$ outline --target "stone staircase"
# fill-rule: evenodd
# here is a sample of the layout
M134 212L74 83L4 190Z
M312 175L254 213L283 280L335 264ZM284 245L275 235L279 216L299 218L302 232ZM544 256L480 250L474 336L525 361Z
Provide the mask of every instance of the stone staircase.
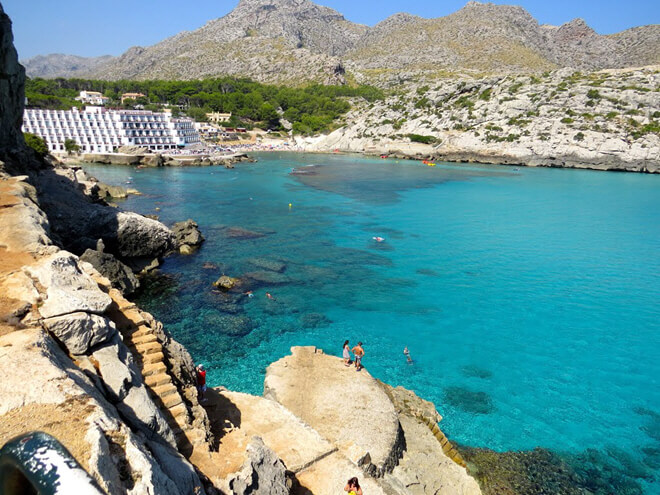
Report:
M164 348L156 330L153 326L154 319L147 313L140 311L134 304L129 301L116 289L109 289L108 293L114 302L116 306L108 315L114 321L126 345L132 353L141 372L145 384L152 398L163 414L175 435L178 447L181 453L188 457L192 455L194 449L200 447L208 451L207 432L193 426L190 412L185 402L184 396L174 383L169 370Z

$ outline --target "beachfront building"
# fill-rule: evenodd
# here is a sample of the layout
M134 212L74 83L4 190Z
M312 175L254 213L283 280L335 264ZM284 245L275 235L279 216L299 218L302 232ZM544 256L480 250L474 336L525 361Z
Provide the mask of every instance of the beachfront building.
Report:
M180 147L184 147L193 146L201 143L200 133L198 131L193 120L188 118L170 118L170 128L176 144Z
M83 152L110 153L122 146L138 146L147 148L151 151L162 151L180 148L198 143L200 139L192 119L183 118L173 119L169 113L159 113L137 110L111 110L100 107L90 106L82 110L75 108L67 111L36 109L25 109L23 123L23 131L41 136L46 142L50 152L65 152L64 143L65 139L72 139L78 144Z
M79 97L74 98L83 103L93 105L101 106L105 105L110 102L110 98L103 96L103 94L99 92L91 91L80 91Z
M227 122L231 119L232 115L232 113L225 113L213 112L211 113L206 113L207 120L210 122L216 123L223 122Z
M123 95L122 93L120 100L121 100L121 104L124 104L125 100L136 100L140 98L146 97L147 96L141 93L124 93Z

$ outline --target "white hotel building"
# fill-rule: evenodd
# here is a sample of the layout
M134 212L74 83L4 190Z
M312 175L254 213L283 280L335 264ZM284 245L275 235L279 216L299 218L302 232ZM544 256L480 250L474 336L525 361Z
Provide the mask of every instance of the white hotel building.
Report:
M111 153L119 147L127 145L145 147L152 151L163 151L197 144L201 142L199 135L194 126L194 120L186 118L172 118L171 113L155 113L150 111L132 110L112 110L94 106L89 106L83 110L75 108L66 111L37 109L24 109L23 131L41 136L46 142L50 152L65 152L64 143L65 139L73 139L84 152Z

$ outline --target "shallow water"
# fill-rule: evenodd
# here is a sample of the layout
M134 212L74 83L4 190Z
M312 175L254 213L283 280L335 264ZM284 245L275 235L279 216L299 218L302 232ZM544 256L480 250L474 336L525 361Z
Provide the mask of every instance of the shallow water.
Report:
M120 202L121 207L144 213L157 213L165 223L193 217L208 240L196 255L169 257L162 270L174 278L171 289L143 295L141 301L208 369L209 383L260 395L266 366L289 352L291 345L315 345L339 355L344 338L365 343L365 365L374 376L394 385L403 385L435 403L444 418L440 426L454 441L504 451L545 447L577 455L591 448L603 453L647 493L658 493L660 434L660 307L660 176L568 170L444 165L429 168L419 163L331 155L262 154L257 164L240 164L233 171L217 167L141 169L93 165L87 168L101 180L119 185L127 181L145 194ZM233 276L265 270L256 257L285 264L285 272L255 275L269 280L254 291L255 297L232 301L211 291L211 283L223 273ZM264 235L251 239L227 227L241 227ZM407 365L402 350L409 348L415 364Z

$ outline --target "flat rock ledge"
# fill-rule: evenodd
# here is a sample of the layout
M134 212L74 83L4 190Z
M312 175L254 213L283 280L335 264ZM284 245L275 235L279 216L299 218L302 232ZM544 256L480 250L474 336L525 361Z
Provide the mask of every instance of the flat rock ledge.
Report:
M268 367L264 388L264 396L280 403L335 444L342 453L362 467L369 474L379 477L393 470L401 456L405 446L402 432L394 406L385 392L364 368L358 373L354 367L346 367L340 359L325 354L313 347L293 347L291 355L281 359ZM351 407L346 407L346 403L338 399L342 397L351 397Z

